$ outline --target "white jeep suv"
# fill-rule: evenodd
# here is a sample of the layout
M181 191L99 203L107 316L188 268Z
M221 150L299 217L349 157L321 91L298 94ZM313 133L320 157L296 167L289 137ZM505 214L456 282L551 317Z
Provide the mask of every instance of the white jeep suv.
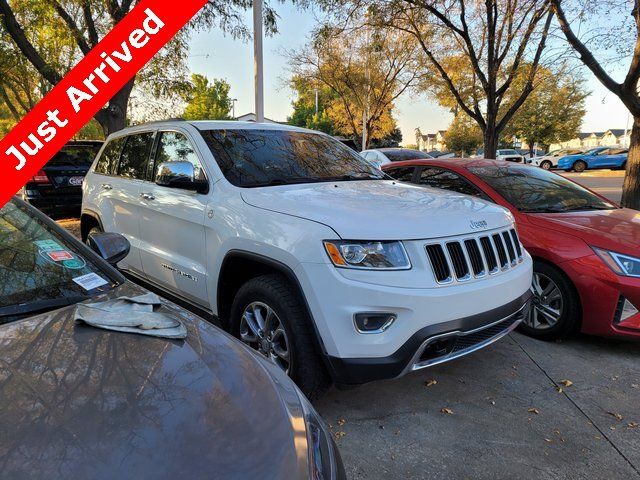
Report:
M320 394L332 381L346 385L394 377L472 352L495 341L515 328L528 310L533 263L519 241L511 214L501 207L467 196L395 182L335 139L317 132L279 125L233 122L189 122L177 120L140 125L109 136L83 184L82 238L94 230L115 231L128 237L132 251L118 268L220 322L222 326L280 366L312 397Z

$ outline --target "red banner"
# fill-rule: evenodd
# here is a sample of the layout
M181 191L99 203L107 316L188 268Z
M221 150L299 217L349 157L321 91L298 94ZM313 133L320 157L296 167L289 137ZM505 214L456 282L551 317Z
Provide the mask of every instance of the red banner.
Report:
M0 142L0 176L3 180L0 186L0 206L2 206L62 148L109 100L116 93L206 4L207 0L182 0L178 2L166 0L141 0L123 20L50 91Z

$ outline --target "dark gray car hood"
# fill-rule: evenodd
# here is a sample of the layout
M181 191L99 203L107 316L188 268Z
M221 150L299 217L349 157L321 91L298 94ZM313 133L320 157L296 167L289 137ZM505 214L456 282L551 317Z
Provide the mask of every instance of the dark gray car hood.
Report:
M75 479L154 478L213 478L236 479L294 478L300 470L289 411L273 379L250 351L221 331L179 309L189 336L185 341L166 340L139 335L110 332L73 323L73 306L55 312L0 326L0 475L4 478L71 478ZM142 293L137 287L127 284L114 293L125 295ZM295 392L285 383L289 395Z

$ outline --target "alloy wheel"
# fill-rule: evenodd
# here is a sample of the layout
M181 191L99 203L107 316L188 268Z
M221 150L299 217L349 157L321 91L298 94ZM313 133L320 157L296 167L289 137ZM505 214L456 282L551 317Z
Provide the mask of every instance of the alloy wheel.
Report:
M273 309L263 302L253 302L246 307L243 313L240 324L240 339L245 343L255 349L279 367L286 373L289 374L291 368L290 351L290 345L288 337L281 321Z
M529 314L524 322L531 328L538 330L546 330L553 327L558 324L563 312L563 298L559 287L550 277L538 272L534 272L531 290L533 294L532 307Z

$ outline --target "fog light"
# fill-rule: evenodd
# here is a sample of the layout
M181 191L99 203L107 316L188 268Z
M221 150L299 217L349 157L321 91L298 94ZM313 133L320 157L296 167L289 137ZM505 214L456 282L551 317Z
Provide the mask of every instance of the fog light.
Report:
M622 322L623 321L637 314L638 310L629 300L625 299L622 310L621 317L620 317Z
M354 321L357 331L361 333L381 333L390 327L397 317L395 314L387 313L359 313L354 315Z

